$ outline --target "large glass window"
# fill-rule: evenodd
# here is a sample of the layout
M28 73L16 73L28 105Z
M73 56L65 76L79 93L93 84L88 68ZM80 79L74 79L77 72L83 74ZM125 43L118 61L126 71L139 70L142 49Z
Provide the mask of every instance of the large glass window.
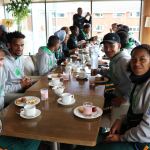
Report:
M53 35L55 31L59 30L61 27L65 26L70 27L73 23L73 15L77 12L77 8L82 6L83 10L83 15L84 17L87 12L91 12L91 5L90 1L86 1L78 2L80 1L74 2L76 1L72 2L56 2L46 3L32 3L30 7L31 11L30 15L28 17L22 24L22 32L26 35L25 44L25 49L24 53L25 55L38 53L37 52L39 47L45 45L46 45L48 37L51 35ZM92 4L92 34L93 36L98 35L99 39L102 39L105 34L109 32L110 32L110 28L112 23L125 24L129 26L130 27L130 31L134 37L138 39L139 34L140 10L141 4L140 0L134 1L95 1L93 0ZM3 17L4 19L4 12L3 7L0 6L0 22L1 24ZM10 30L11 31L17 30L17 25L14 23ZM7 13L6 14L6 18L11 19L13 19L12 15Z
M83 9L83 16L88 12L90 12L90 2L64 2L60 3L47 3L46 7L47 11L47 26L48 36L53 34L54 32L58 30L62 27L65 26L69 27L69 26L73 25L73 15L77 12L77 8L80 7L84 8Z
M98 35L101 40L105 34L109 32L110 32L111 24L113 23L124 24L129 26L130 28L130 32L134 37L138 39L139 37L139 30L140 16L140 12L141 2L137 0L138 1L131 1L127 0L129 1L97 1L93 2L93 13L94 15L98 13L101 14L103 14L103 17L93 17L92 34L94 35Z

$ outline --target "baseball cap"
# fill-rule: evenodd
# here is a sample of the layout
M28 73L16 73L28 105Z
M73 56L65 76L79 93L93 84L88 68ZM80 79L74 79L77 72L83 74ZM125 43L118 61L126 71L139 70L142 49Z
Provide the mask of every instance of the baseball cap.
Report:
M105 35L102 42L99 44L104 44L105 42L112 43L120 43L120 38L118 34L116 33L109 33Z

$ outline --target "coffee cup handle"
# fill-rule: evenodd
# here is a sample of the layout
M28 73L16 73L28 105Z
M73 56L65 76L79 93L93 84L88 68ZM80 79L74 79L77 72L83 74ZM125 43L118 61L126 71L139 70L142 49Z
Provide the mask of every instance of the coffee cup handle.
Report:
M74 95L71 95L72 99L74 99Z
M24 108L22 108L21 107L20 112L24 111Z

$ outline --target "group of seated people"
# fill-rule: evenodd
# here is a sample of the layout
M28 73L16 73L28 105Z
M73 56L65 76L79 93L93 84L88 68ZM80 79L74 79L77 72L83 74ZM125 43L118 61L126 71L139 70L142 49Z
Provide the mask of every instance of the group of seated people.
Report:
M109 95L105 95L105 103L108 101L114 108L112 113L116 114L116 120L112 126L109 133L105 139L102 139L100 133L97 141L97 145L93 147L76 146L76 150L83 150L114 149L120 150L118 149L132 150L137 149L142 150L150 147L150 100L150 45L146 44L141 44L129 36L129 27L125 25L116 24L115 28L112 27L111 33L106 34L100 44L104 46L102 49L110 61L109 68L103 68L97 69L97 73L109 77L115 86L115 91ZM33 84L32 80L24 75L24 63L22 58L24 46L24 40L25 36L21 33L16 31L14 32L7 33L6 37L7 45L1 44L0 47L0 109L2 110L5 104L4 102L4 98L8 99L8 105L10 97L9 94L14 93L22 93ZM92 42L92 44L96 44L97 37L90 38L90 24L85 24L81 30L76 26L71 26L70 29L71 34L69 34L69 28L65 27L62 28L49 37L47 45L40 47L36 56L37 58L37 69L40 76L45 75L71 55L76 53L79 49L85 47L87 43ZM31 140L1 136L0 139L0 147L7 148L13 146L15 150L25 148L29 150L38 149L40 141ZM125 106L129 105L128 111L123 111ZM122 110L119 115L115 109L115 108Z

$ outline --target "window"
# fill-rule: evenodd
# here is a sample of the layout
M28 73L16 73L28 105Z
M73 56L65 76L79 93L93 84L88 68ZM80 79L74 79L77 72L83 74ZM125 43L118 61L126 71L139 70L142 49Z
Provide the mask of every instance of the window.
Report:
M128 14L130 15L128 16L133 18L134 17L135 18L140 17L140 12L131 12Z
M131 31L129 32L139 32L139 26L130 26L129 30Z
M114 18L121 17L125 14L123 13L113 13L113 16Z
M61 18L65 17L65 14L64 13L52 12L52 17L55 18Z
M103 13L94 13L94 17L97 18L103 18L103 16L104 18Z
M4 19L5 18L4 15L4 7L2 6L0 6L0 19ZM1 23L1 22L0 21L0 23Z
M73 16L76 12L77 14L77 9L78 7L82 7L83 11L83 16L85 16L87 12L91 12L91 3L89 0L85 1L73 1L67 0L69 1L61 2L54 2L46 3L46 10L45 8L45 4L44 2L38 3L32 3L30 7L31 11L31 12L27 19L24 20L22 24L22 33L24 33L26 37L25 40L25 47L24 54L29 54L29 51L32 55L33 54L37 53L39 47L45 45L46 45L49 36L54 34L54 32L58 30L62 27L65 26L70 27L73 23ZM124 1L113 0L103 1L105 0L99 1L95 1L93 0L92 4L92 15L93 13L92 22L92 36L98 35L99 39L102 39L105 34L109 32L110 32L111 24L113 23L124 24L129 26L130 27L130 31L133 32L133 36L137 38L138 40L139 32L139 20L141 3L140 0L136 0L132 1L128 0ZM0 5L0 24L4 16L4 10L3 12L4 7ZM14 23L12 27L9 28L9 31L12 31L17 30L17 25ZM5 14L7 19L14 19L12 15L7 13ZM134 17L134 19L130 18Z
M139 28L140 17L139 19L140 14L141 2L138 0L131 1L131 0L120 1L116 0L111 1L111 0L106 1L102 0L103 1L93 1L93 15L95 16L96 13L102 12L103 16L103 18L93 17L92 20L92 28L93 28L92 32L92 36L93 36L97 35L99 39L103 39L103 36L108 33L110 32L111 25L114 23L122 24L127 25L131 28L132 28L131 31L133 32L133 36L137 39L139 38L139 31L138 26ZM132 20L129 16L131 12L135 12L134 14L132 13L132 17L133 15L138 16L133 19Z
M102 25L97 25L95 29L96 32L102 32L104 28L104 26Z

